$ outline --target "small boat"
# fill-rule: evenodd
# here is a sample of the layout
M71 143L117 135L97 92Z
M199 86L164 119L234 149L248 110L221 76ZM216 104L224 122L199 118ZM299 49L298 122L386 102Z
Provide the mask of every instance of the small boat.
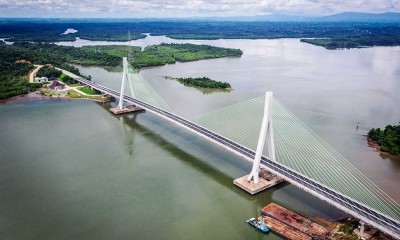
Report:
M269 231L269 229L262 220L258 220L258 221L254 218L250 218L250 219L246 221L249 224L255 228L259 230L264 233L268 233Z

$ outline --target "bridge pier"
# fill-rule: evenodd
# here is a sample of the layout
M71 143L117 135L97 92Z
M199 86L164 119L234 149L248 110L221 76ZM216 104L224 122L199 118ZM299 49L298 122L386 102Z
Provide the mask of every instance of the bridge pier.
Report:
M259 172L260 175L258 184L253 181L249 181L248 178L251 175L246 175L236 179L233 181L234 185L235 185L241 188L252 195L256 194L272 187L284 181L284 179L268 171L267 169L261 168Z
M242 177L235 179L233 183L244 190L253 195L264 190L274 186L284 181L283 179L269 172L265 169L260 169L261 159L266 140L268 149L269 159L275 161L275 151L273 134L273 130L271 118L271 112L272 92L266 92L264 111L264 114L255 156L253 161L253 165L251 173Z

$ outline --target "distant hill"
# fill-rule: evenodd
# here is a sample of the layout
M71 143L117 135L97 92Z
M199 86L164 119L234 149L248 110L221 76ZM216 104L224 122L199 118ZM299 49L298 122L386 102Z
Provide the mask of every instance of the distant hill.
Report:
M344 13L336 14L328 16L317 18L323 21L336 21L357 22L367 22L371 21L378 22L400 22L400 13L389 12L385 13L377 14L368 13L352 12L346 12Z
M400 12L388 12L379 14L358 12L346 12L337 14L325 16L303 16L299 15L277 14L256 15L250 16L217 17L198 17L156 18L158 17L150 18L0 18L0 22L36 22L41 23L45 22L58 23L62 23L66 22L71 23L75 22L79 23L88 22L104 22L109 23L116 22L114 23L125 22L175 22L198 21L214 21L218 22L231 21L236 22L240 21L249 22L391 22L400 23Z
M225 20L232 21L263 21L284 22L292 22L309 21L313 19L314 18L309 17L293 15L279 14L270 14L266 15L262 15L248 16L230 17L210 18L208 19L212 20L216 20L227 21Z
M198 20L223 21L260 21L283 22L400 22L400 13L390 12L378 14L357 12L347 12L327 16L315 17L294 15L278 14L261 15L251 16L227 17L219 17L211 18L213 17L203 18L198 18Z

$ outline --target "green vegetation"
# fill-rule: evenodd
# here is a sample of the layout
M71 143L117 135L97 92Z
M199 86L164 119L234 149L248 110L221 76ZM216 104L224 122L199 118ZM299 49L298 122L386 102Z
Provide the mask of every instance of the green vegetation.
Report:
M358 238L358 237L354 232L354 230L358 227L359 223L359 221L357 220L349 220L339 226L338 232L337 232L331 237L332 239L351 240L357 240Z
M371 129L368 134L368 137L379 145L381 150L395 155L400 154L400 124L398 125L387 125L383 131L379 128L376 129L374 128Z
M238 49L220 48L207 45L183 44L160 44L146 47L143 52L137 52L134 56L132 63L134 67L139 68L143 67L164 65L168 63L174 63L177 61L183 62L192 61L203 59L219 58L224 57L233 57L242 55L242 51Z
M76 82L72 77L71 77L67 75L63 74L62 74L61 78L60 76L61 81L65 83L70 86L77 83Z
M80 75L78 69L68 64L69 63L68 59L61 50L54 49L51 47L56 45L44 44L18 43L16 43L12 45L0 45L0 52L1 60L7 63L12 63L18 60L24 59L36 64L40 64L43 65L47 64L67 70L75 74Z
M318 40L303 39L304 42L324 46L331 49L336 48L368 46L387 46L400 45L400 22L382 22L378 23L370 22L264 22L206 21L146 21L138 22L127 20L95 20L29 19L0 19L0 38L13 37L12 41L54 42L59 41L74 41L77 36L82 39L95 40L122 41L128 40L127 31L131 32L132 39L136 39L146 37L140 33L148 32L156 36L165 35L172 38L179 39L264 39L287 38L318 38ZM79 31L73 34L61 35L68 28L73 28ZM321 38L330 38L330 41Z
M133 58L130 61L134 68L157 66L174 63L178 61L181 62L193 61L202 59L206 59L226 57L234 57L242 55L242 51L238 49L223 48L206 45L184 44L169 44L161 43L163 44L148 46L142 52L140 47L132 47ZM120 65L121 57L127 56L127 46L86 46L81 49L86 52L106 54L113 57L117 57L115 61L110 61L105 64L112 66Z
M36 75L38 77L45 77L50 78L54 77L55 78L59 78L62 74L63 73L59 70L58 70L51 66L47 65L46 65L39 69L39 70Z
M118 41L128 41L127 31L131 30L131 39L138 39L146 37L136 30L138 23L121 24L120 22L103 22L100 20L95 21L77 20L43 19L0 19L0 37L5 38L12 37L14 41L52 42L63 41L75 41L76 37L89 40ZM78 30L78 32L73 34L60 34L69 28L73 28Z
M87 87L82 87L80 88L79 89L79 90L89 95L98 95L102 94L100 92L96 90L92 90L91 88Z
M121 57L127 55L127 46L94 46L79 48L50 44L17 42L11 45L0 45L0 54L1 58L0 75L2 98L5 98L27 92L31 88L36 88L36 85L32 85L19 81L20 77L27 74L33 67L29 62L37 64L51 64L51 66L44 66L38 71L37 76L56 77L68 84L76 82L53 67L59 67L80 76L79 70L68 64L77 64L103 66L117 66L121 65ZM133 47L133 59L130 60L135 68L163 65L169 63L174 63L177 61L191 61L209 58L217 58L231 56L240 56L243 52L238 49L219 48L205 45L183 44L163 44L159 45L146 47L143 52L139 47ZM28 62L22 63L16 63L17 60L25 60ZM90 76L85 78L91 80Z
M0 99L3 99L18 95L25 94L31 91L33 91L41 87L41 83L30 83L26 80L17 77L12 79L4 81L0 81Z
M30 43L16 43L12 45L1 46L0 53L3 49L4 54L21 55L26 59L37 64L44 64L48 63L64 69L76 74L79 74L78 70L66 63L76 64L102 66L119 66L122 62L121 57L127 56L128 46L90 46L79 48L64 46L60 46L52 44ZM132 47L133 53L132 65L136 68L164 65L168 63L174 63L177 61L191 61L210 58L217 58L231 56L240 56L243 52L238 49L221 48L206 45L184 44L162 44L146 47L143 52L139 47Z
M315 45L324 47L328 49L333 49L354 48L358 48L376 46L396 46L400 44L396 38L386 34L387 35L374 36L354 36L341 38L325 39L301 39L301 41Z
M1 58L0 59L0 99L3 99L18 95L27 93L41 87L41 85L36 83L29 83L26 76L34 67L32 64L24 62L22 63L18 63L14 62L18 59L11 59L5 56L0 53Z
M71 98L81 98L82 96L82 95L74 90L68 90L67 92L67 96Z
M37 83L29 83L27 75L34 67L31 62L42 64L50 63L56 66L64 68L79 75L79 70L69 65L68 66L66 59L46 51L40 51L40 48L33 50L25 48L23 43L20 45L16 44L16 46L4 45L0 45L0 99L8 98L14 96L27 93L41 87L41 84ZM45 67L39 74L48 75L53 75L49 72L55 73L52 68L51 70ZM27 46L33 45L35 44L27 44Z
M231 85L229 83L225 82L216 81L206 77L190 78L180 78L164 77L167 79L174 79L178 81L183 84L191 86L195 86L205 88L225 89L230 89L231 87Z

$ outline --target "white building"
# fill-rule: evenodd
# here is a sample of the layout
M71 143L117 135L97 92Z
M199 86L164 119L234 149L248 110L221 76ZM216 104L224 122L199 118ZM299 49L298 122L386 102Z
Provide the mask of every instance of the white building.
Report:
M47 82L48 80L48 78L46 77L36 77L35 76L34 81L38 83Z

